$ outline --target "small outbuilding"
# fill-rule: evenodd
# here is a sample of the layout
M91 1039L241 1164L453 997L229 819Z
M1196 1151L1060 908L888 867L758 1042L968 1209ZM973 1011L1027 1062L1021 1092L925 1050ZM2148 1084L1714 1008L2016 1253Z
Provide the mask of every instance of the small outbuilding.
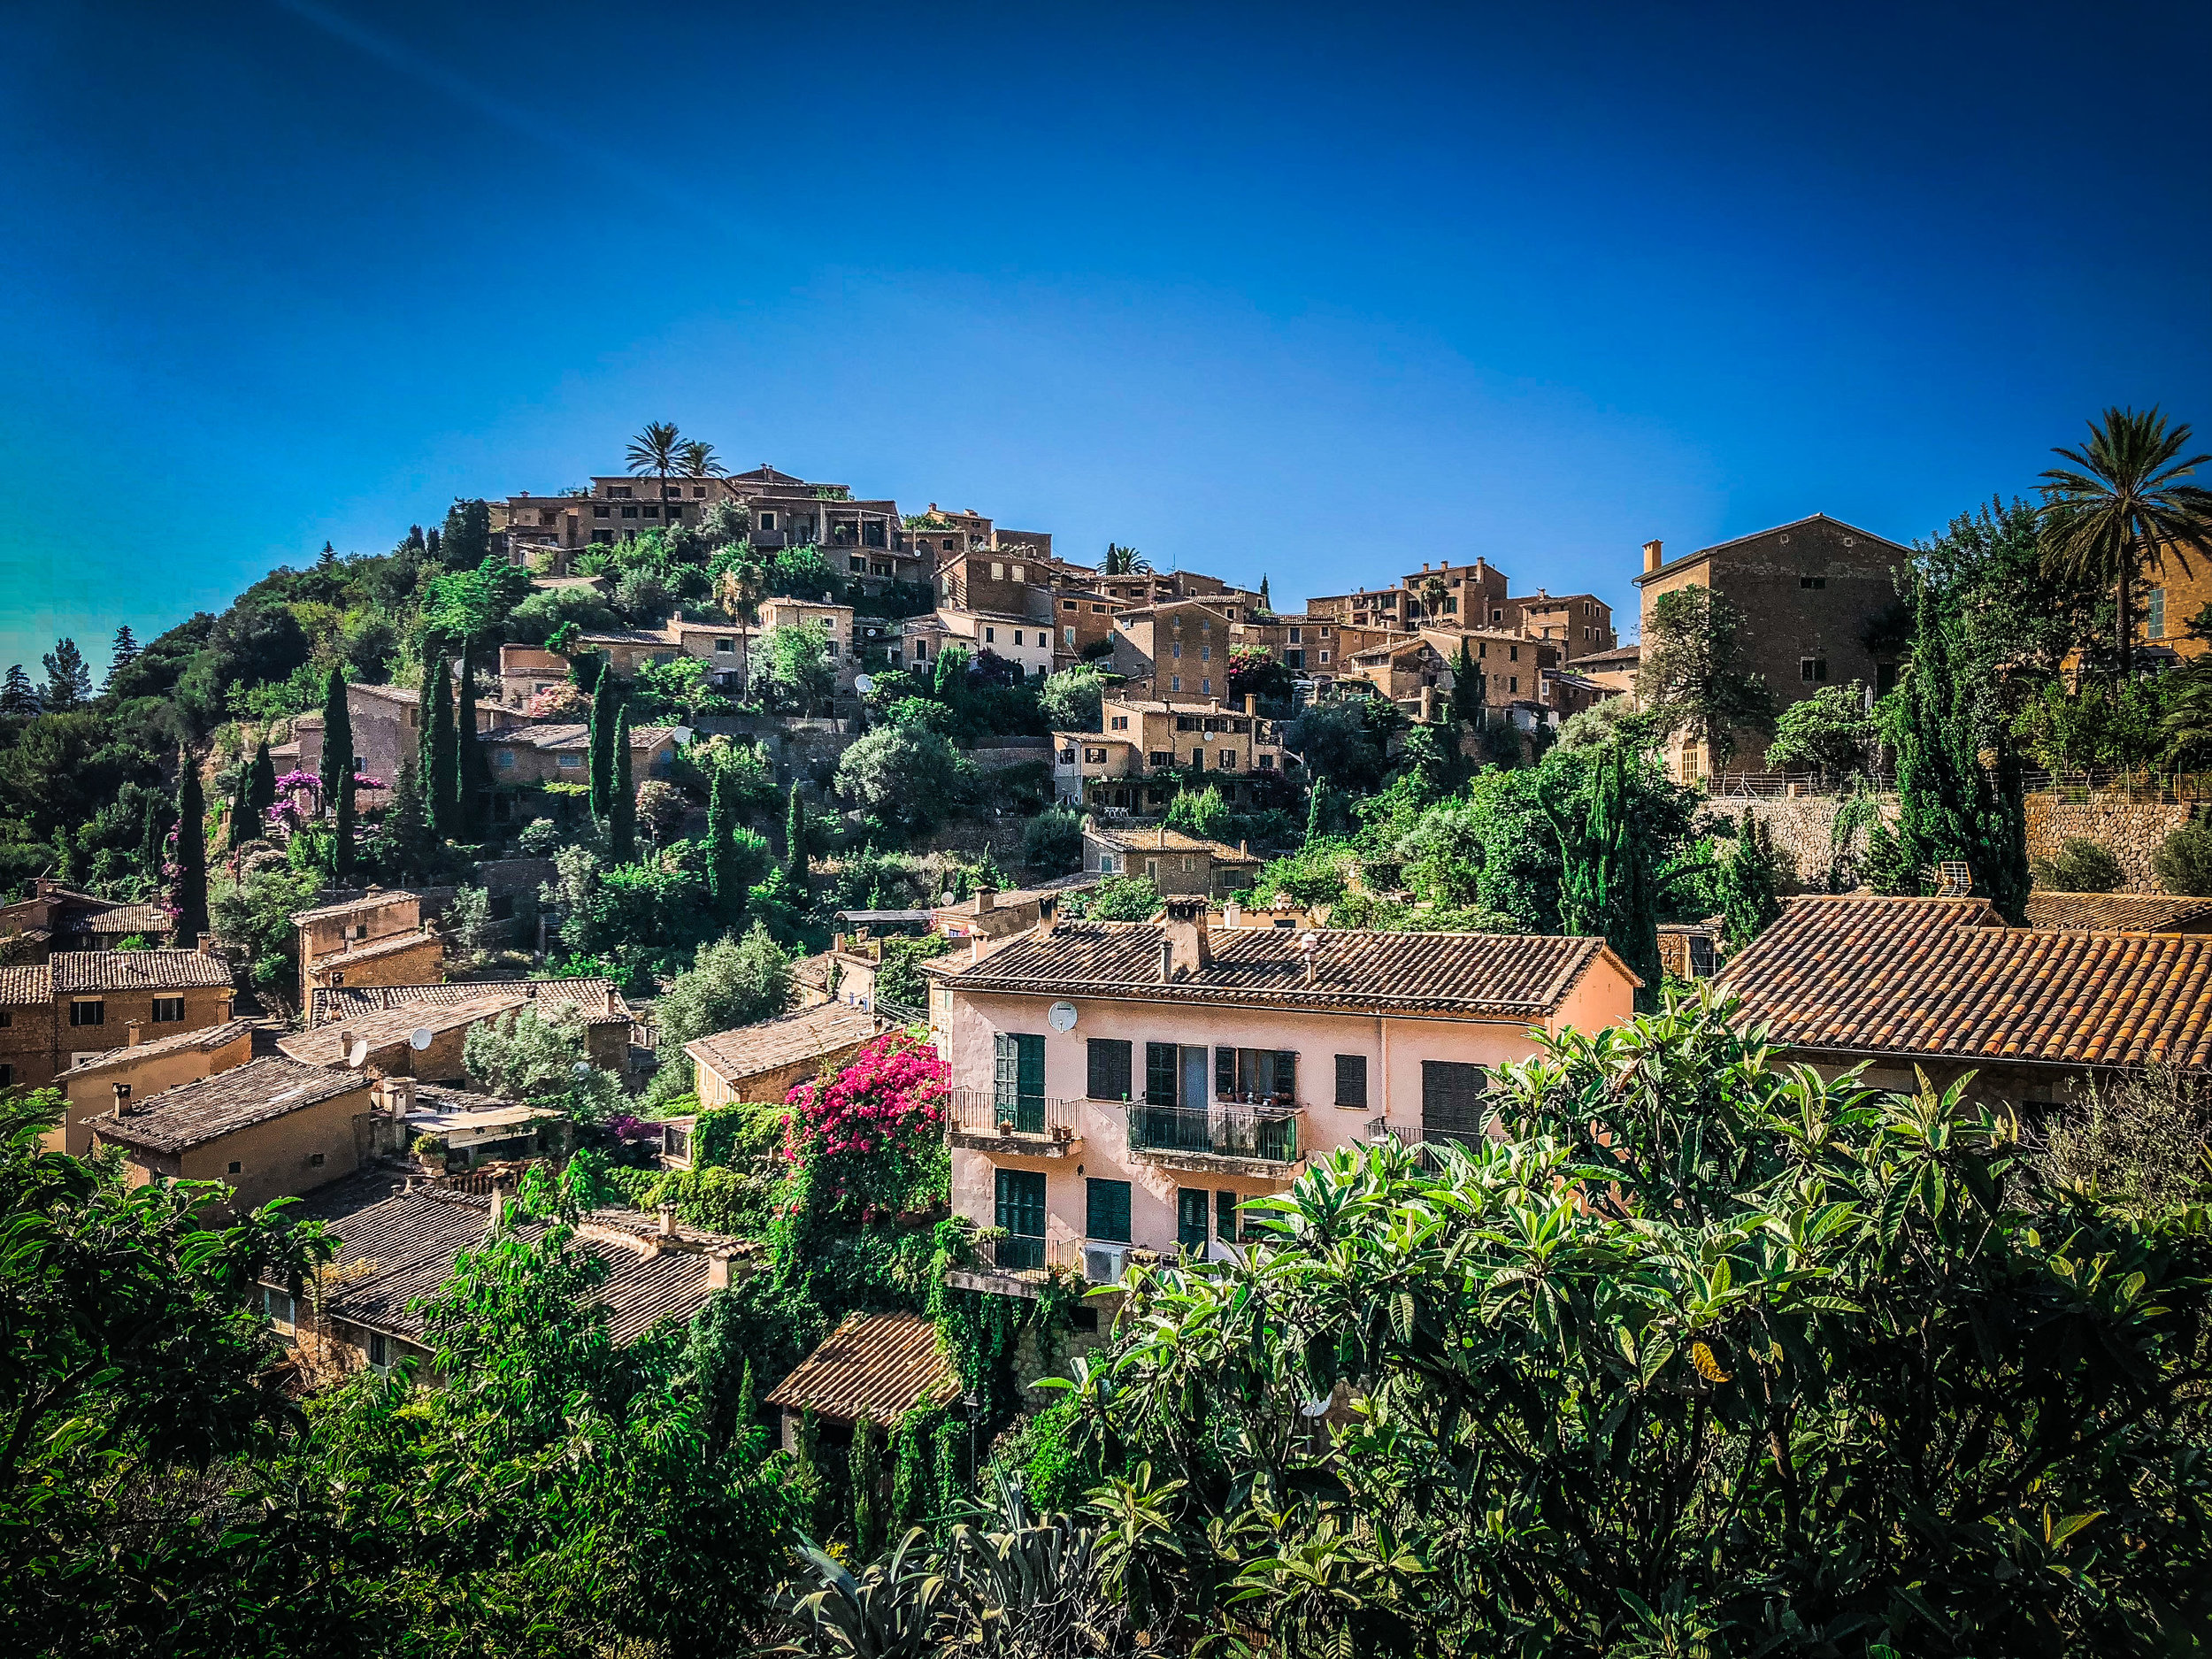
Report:
M960 1396L961 1387L951 1363L940 1346L935 1327L923 1317L910 1312L852 1313L771 1393L764 1403L780 1412L782 1447L795 1451L801 1416L810 1409L833 1441L849 1439L855 1425L864 1420L887 1429L917 1406L948 1404Z

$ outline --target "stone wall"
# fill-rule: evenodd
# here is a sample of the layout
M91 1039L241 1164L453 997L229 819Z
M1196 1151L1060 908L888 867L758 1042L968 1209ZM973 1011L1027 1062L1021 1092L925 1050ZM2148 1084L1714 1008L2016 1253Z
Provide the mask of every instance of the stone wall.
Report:
M2030 858L2053 857L2066 840L2083 836L2112 850L2127 874L2122 891L2153 894L2162 891L2152 870L2153 856L2167 837L2189 821L2191 808L2185 804L2108 798L2067 803L2049 794L2032 794L2025 799ZM1763 821L1801 889L1823 891L1832 856L1832 831L1839 799L1833 795L1789 798L1725 798L1713 801L1711 809L1737 820L1748 810ZM1894 794L1878 798L1882 821L1893 825L1898 810ZM1856 850L1864 852L1863 833Z

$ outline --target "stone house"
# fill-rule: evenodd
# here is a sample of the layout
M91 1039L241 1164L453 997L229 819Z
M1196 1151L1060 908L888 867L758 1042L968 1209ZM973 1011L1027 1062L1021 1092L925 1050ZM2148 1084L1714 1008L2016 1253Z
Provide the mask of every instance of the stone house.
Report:
M316 988L306 1010L309 1031L282 1040L294 1044L326 1027L348 1025L359 1036L373 1029L381 1041L385 1028L365 1024L384 1014L399 1014L409 1033L420 1025L438 1028L437 1010L465 1007L472 1010L469 1023L509 1010L504 1007L484 1010L478 999L502 996L518 998L518 1005L534 1007L547 1020L561 1018L566 1010L586 1025L586 1056L595 1067L627 1076L635 1017L613 981L602 978L574 979L488 980L393 986ZM459 1069L445 1071L404 1064L396 1069L425 1079L461 1076ZM317 1047L296 1056L330 1064L335 1048ZM443 1048L429 1051L442 1063ZM451 1051L457 1061L458 1041Z
M778 596L762 601L757 608L760 634L787 626L810 626L823 634L825 651L835 673L835 687L838 693L849 693L859 669L856 639L856 611L849 605ZM879 624L879 640L891 638L888 624Z
M780 1103L795 1087L844 1064L864 1045L891 1025L867 1009L833 1002L695 1040L684 1048L696 1067L696 1092L702 1112L741 1102Z
M422 895L409 889L372 889L362 898L308 909L294 915L299 965L298 1007L305 1009L314 986L349 983L365 985L419 983L439 975L443 961L442 941L425 930Z
M1657 540L1645 545L1643 572L1638 576L1643 645L1654 641L1656 604L1666 595L1694 585L1726 597L1743 616L1742 641L1751 670L1763 676L1779 709L1813 695L1828 685L1859 681L1878 695L1896 681L1898 654L1876 646L1877 630L1894 616L1900 603L1895 573L1908 566L1913 555L1904 546L1818 513L1809 518L1668 559ZM1716 768L1704 746L1678 734L1669 746L1670 769L1685 780L1708 775ZM1743 733L1727 764L1737 770L1763 771L1765 738Z
M77 892L52 878L34 878L25 899L0 907L0 940L10 941L4 949L8 960L19 966L45 963L57 951L112 950L128 938L167 940L173 930L173 921L165 910L155 904L123 904Z
M940 606L934 615L946 637L935 647L940 652L949 645L959 644L968 650L972 660L987 652L1016 664L1026 678L1052 672L1056 660L1055 635L1048 620L1036 620L1021 615ZM909 638L902 628L902 641Z
M1233 607L1214 598L1169 601L1126 610L1114 618L1113 653L1107 665L1133 684L1161 697L1209 699L1227 696L1231 649L1235 643Z
M134 1022L147 1034L164 1037L228 1021L233 991L227 963L206 950L157 949L97 952L57 951L44 965L0 968L0 1087L42 1087L83 1058L129 1043Z
M1122 877L1140 877L1151 880L1163 895L1200 895L1218 900L1252 883L1263 862L1242 847L1236 848L1160 826L1117 829L1089 820L1083 829L1084 872L1102 880Z
M1594 595L1585 593L1552 596L1540 588L1535 595L1508 600L1506 621L1513 631L1527 637L1556 642L1563 658L1609 651L1618 645L1609 603Z
M170 1088L242 1065L253 1057L255 1026L251 1020L233 1019L213 1025L163 1037L145 1038L143 1026L128 1025L126 1045L88 1056L63 1072L58 1080L68 1101L63 1122L42 1139L47 1149L81 1156L91 1148L89 1120Z
M1257 801L1299 763L1283 746L1284 723L1259 716L1256 697L1247 696L1241 709L1225 706L1222 700L1156 699L1120 694L1102 700L1100 732L1054 732L1055 793L1061 803L1087 812L1134 812L1166 808L1185 773L1203 772L1231 803Z
M127 1179L135 1186L155 1179L223 1181L233 1189L232 1213L241 1213L277 1198L296 1196L355 1172L370 1150L369 1138L358 1123L372 1113L371 1078L358 1071L303 1064L284 1056L259 1059L141 1098L88 1122L94 1148L114 1145L124 1150Z
M513 812L513 793L550 782L588 784L589 779L590 728L584 723L543 722L497 732L482 741L494 785L493 816L497 818ZM634 782L667 777L672 772L678 750L691 738L690 727L644 726L632 727L628 734Z
M1600 939L1213 927L1202 898L1170 900L1164 919L1146 924L1048 922L979 956L927 964L933 1036L951 1071L949 1116L955 1213L1002 1233L990 1253L998 1277L972 1286L1027 1295L1022 1275L1064 1266L1099 1284L1117 1281L1131 1248L1214 1256L1245 1242L1245 1202L1286 1189L1314 1157L1389 1134L1403 1141L1465 1139L1490 1133L1489 1071L1536 1052L1531 1028L1594 1030L1628 1018L1638 980Z
M419 750L422 713L419 692L408 687L354 683L348 686L348 705L357 774L389 786L396 778L403 761L415 758ZM299 769L311 773L319 771L323 745L323 716L319 709L298 716L294 723ZM478 733L491 733L513 722L516 717L495 700L480 700L475 711Z

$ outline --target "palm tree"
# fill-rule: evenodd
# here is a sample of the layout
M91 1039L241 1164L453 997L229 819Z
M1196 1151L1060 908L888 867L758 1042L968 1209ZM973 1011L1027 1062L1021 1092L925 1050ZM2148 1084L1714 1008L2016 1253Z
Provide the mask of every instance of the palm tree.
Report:
M664 485L666 479L680 469L682 449L677 426L672 423L651 422L628 444L626 459L633 475L649 473L657 474Z
M2170 428L2155 406L2146 413L2108 408L2101 425L2092 422L2085 454L2058 447L2053 452L2074 465L2044 471L2039 520L2042 559L2046 573L2111 585L2116 590L2120 676L2125 680L2131 664L2132 624L2130 588L2137 572L2146 569L2162 572L2170 554L2188 572L2187 553L2212 556L2212 491L2178 482L2212 456L2177 457L2193 434L2185 423Z
M675 455L685 477L700 481L726 476L728 469L718 460L712 443L703 441L687 441L676 449Z
M1110 543L1102 569L1102 573L1109 575L1123 575L1151 572L1154 568L1149 560L1134 548Z

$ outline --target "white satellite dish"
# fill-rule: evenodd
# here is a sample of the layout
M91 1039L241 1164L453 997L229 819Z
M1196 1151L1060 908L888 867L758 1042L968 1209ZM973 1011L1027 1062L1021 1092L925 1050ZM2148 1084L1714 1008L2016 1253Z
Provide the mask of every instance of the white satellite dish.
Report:
M411 1033L409 1040L411 1048L418 1052L426 1051L432 1044L434 1034L428 1027L418 1027Z
M357 1039L346 1054L346 1064L349 1069L359 1070L365 1063L370 1048L365 1040Z
M864 673L855 677L854 687L856 692L864 696L872 694L875 688L875 681L872 676Z
M951 889L948 889L941 895L941 903L943 907L949 908L960 902L955 893Z
M1048 1022L1055 1032L1065 1033L1072 1029L1078 1022L1079 1011L1073 1003L1064 1001L1053 1002L1048 1012Z

